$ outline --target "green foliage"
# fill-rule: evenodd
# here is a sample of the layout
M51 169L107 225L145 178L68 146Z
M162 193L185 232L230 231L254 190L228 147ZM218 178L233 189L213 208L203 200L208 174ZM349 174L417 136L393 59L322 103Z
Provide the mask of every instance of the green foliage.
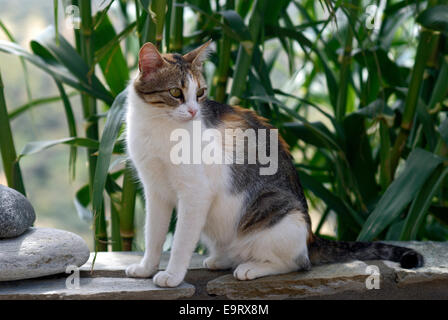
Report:
M135 67L139 46L148 41L155 43L162 51L173 50L184 53L210 39L214 40L216 49L205 69L209 79L211 98L254 109L278 128L292 150L302 182L312 206L323 210L317 233L332 212L338 217L337 238L347 240L401 239L448 240L447 206L448 80L447 2L388 0L380 21L372 24L366 8L377 1L316 1L312 0L294 1L242 0L213 1L201 0L134 1L114 0L94 15L89 0L73 1L80 8L81 28L74 30L74 45L59 34L57 20L30 43L32 53L20 47L0 20L0 26L11 41L0 41L0 51L18 56L23 62L25 85L27 81L26 63L32 63L55 79L60 96L34 100L29 92L29 102L9 112L9 121L44 103L62 100L68 128L68 138L51 141L30 142L19 155L15 154L4 102L0 99L1 150L9 184L19 189L22 179L11 171L19 172L18 162L20 158L59 144L70 145L70 174L74 175L78 147L88 149L89 181L75 194L75 205L81 219L93 221L97 250L131 250L136 199L142 196L129 163L117 168L113 162L124 154L120 134L123 129L124 89ZM68 97L81 93L85 138L76 130L75 115L78 110L71 105ZM97 111L97 103L104 104L104 114ZM109 14L115 9L115 20ZM110 227L106 224L107 209ZM55 15L59 6L55 0Z

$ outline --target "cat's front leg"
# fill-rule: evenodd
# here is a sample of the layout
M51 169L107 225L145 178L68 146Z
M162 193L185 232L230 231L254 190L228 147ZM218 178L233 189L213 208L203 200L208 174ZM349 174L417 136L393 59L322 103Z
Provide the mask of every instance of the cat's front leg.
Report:
M145 251L144 256L140 263L131 265L126 270L126 275L130 277L147 278L153 276L158 270L162 250L168 229L172 211L174 206L164 199L156 194L146 192L146 212L145 235Z
M198 199L197 193L194 197L180 198L178 209L178 219L176 225L170 259L166 270L160 272L155 275L153 280L155 284L161 287L176 287L182 282L186 274L194 250L199 240L201 231L205 223L210 204L210 200L202 198Z

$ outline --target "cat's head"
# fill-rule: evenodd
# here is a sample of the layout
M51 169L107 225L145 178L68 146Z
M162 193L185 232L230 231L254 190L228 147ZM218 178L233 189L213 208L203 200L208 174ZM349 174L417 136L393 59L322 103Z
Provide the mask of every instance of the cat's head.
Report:
M151 43L144 44L140 50L139 55L139 74L134 83L135 90L141 99L147 104L148 108L159 108L170 117L179 121L189 121L197 118L200 114L200 103L207 98L207 90L206 83L202 74L202 64L208 53L207 47L212 42L209 41L203 45L184 55L176 54L160 54L156 47Z

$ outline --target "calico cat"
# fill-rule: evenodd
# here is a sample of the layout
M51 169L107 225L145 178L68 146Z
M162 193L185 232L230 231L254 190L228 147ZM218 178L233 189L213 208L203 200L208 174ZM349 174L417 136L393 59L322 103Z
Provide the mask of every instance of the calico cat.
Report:
M285 142L279 136L271 148L267 142L275 132L267 122L253 111L208 100L206 83L202 74L202 64L207 55L209 42L200 47L184 55L175 54L160 54L154 44L146 43L141 49L139 55L139 73L128 89L127 136L128 152L144 188L146 200L146 251L140 263L127 267L126 274L130 277L153 277L154 283L161 287L174 287L180 284L184 278L193 252L200 238L210 253L203 263L209 269L234 269L235 279L244 280L299 270L308 270L313 265L357 259L364 260L382 259L400 262L403 268L420 267L423 263L423 256L411 249L379 243L345 242L324 240L312 234L307 204L291 155ZM258 152L255 163L192 163L172 163L172 150L176 144L171 133L180 129L190 133L194 131L195 123L199 123L203 131L209 129L227 136L236 130L252 129L267 132L269 137L261 141L259 137L251 147L258 151L262 146L267 147L267 154L277 154L276 171L272 174L260 174L262 164ZM169 262L165 271L157 271L173 208L177 209L177 223ZM218 139L215 146L226 157L235 157L234 140L223 142ZM243 159L248 160L248 151L243 151Z

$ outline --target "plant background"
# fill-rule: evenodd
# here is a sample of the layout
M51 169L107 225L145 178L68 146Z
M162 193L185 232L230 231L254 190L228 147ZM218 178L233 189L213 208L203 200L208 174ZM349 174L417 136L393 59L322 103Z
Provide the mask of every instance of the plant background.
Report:
M57 147L21 160L21 165L27 189L27 195L34 207L37 215L36 226L41 227L55 227L74 232L82 236L93 250L92 232L89 223L79 219L73 204L73 195L87 177L85 167L81 162L85 159L79 159L78 172L78 178L71 182L67 173L68 154L65 147ZM20 45L29 49L29 42L47 26L53 23L53 1L36 1L30 0L16 1L0 0L0 6L1 10L0 19L10 30ZM66 136L66 124L64 114L60 112L63 107L61 102L57 101L26 113L11 122L16 149L20 151L29 141L48 140ZM9 110L29 102L25 88L23 71L19 59L14 56L0 53L0 63L3 80L5 84L5 96ZM50 96L56 96L59 92L49 76L31 64L27 64L33 99L42 98ZM0 184L6 184L6 178L4 174L2 162L0 160ZM0 40L8 40L5 34L0 31ZM64 35L71 37L72 31L65 29ZM79 103L79 97L72 97L73 103ZM60 11L60 19L64 18ZM78 112L78 119L82 118Z
M214 39L215 51L205 69L213 97L232 102L231 96L237 96L243 106L254 108L279 128L293 151L312 211L313 229L328 237L350 240L393 239L448 240L446 178L447 104L447 1L262 1L176 1L183 4L183 27L176 29L175 1L115 1L109 8L101 1L91 1L92 9L83 19L94 17L91 27L107 15L117 33L130 29L120 41L120 51L125 53L126 74L135 72L136 55L140 43L162 36L157 43L165 49L169 46L185 52L210 38ZM142 250L143 202L137 194L136 210L123 210L123 205L136 196L123 185L123 164L115 166L104 186L94 189L85 208L79 207L87 194L78 192L92 178L82 143L77 143L76 176L73 180L67 166L75 149L59 145L43 150L42 144L38 144L33 153L21 158L20 164L27 193L37 212L37 226L53 226L81 234L93 249L94 237L109 241L109 249L122 250L127 240L134 238L133 249ZM39 43L44 47L66 39L89 64L89 58L75 39L74 30L65 24L64 5L67 1L42 1L22 0L18 2L0 0L0 20L9 30L21 47L31 53L30 42L46 34L47 38ZM69 84L63 87L70 96L69 102L56 101L37 105L10 121L17 154L34 141L46 141L68 137L65 108L70 105L79 138L85 136L85 116L82 109L92 103L92 95L83 100ZM27 75L16 56L3 53L0 43L0 69L5 87L6 105L9 111L36 99L61 96L61 91L51 77L33 64L26 63ZM103 104L96 93L97 113L112 119L106 131L104 116L95 120L100 132L100 157L108 163L107 147L112 147L120 128L112 122L120 107L110 109L113 99ZM386 3L386 8L380 29L368 28L368 5ZM118 94L113 82L124 82L118 76L104 76L103 67L96 66L95 73L113 98ZM89 220L84 209L92 211L92 196L94 213L101 217L104 204L106 226L100 231L102 222ZM68 65L75 60L74 54L61 64L69 69L63 70L82 84L82 78ZM55 23L54 12L57 3L59 39L53 37L46 27ZM428 28L423 30L416 21L425 8L440 5L441 9L427 13L419 22ZM144 9L149 7L164 20L149 21ZM251 60L244 56L251 44L260 49L263 60L256 50ZM129 27L135 20L135 6L139 7L138 34ZM171 5L172 12L164 16L158 4ZM222 88L217 80L223 73L228 82ZM131 228L122 221L130 218L136 222ZM36 46L33 54L46 58ZM0 31L0 40L9 40L6 34ZM6 177L0 172L0 183L6 184ZM106 249L104 242L97 242L101 251ZM121 159L119 155L113 155L110 163ZM106 179L107 167L98 176ZM31 98L27 92L25 79L29 82ZM111 42L97 41L99 48ZM404 129L413 121L410 133ZM155 31L162 21L164 29ZM78 209L73 203L74 198L78 200ZM80 42L89 43L85 36Z

